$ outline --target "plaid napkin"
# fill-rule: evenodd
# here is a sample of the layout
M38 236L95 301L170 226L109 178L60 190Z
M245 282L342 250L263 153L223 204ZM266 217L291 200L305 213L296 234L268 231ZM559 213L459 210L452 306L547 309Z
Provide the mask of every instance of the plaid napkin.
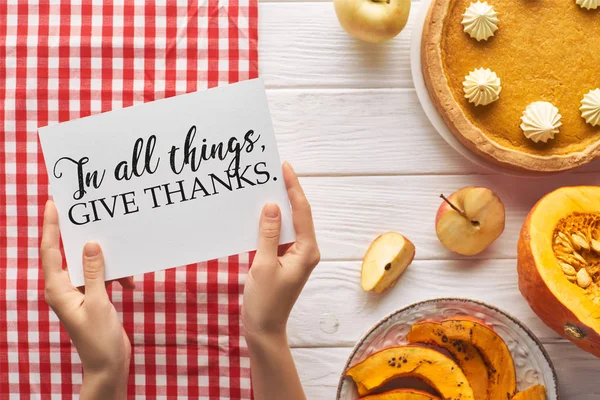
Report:
M0 399L69 399L77 396L81 388L82 370L79 358L66 333L44 301L42 276L38 252L44 204L48 196L48 181L37 136L38 127L250 78L257 77L257 0L157 1L155 5L147 5L145 0L118 2L95 0L77 4L14 0L0 4ZM240 329L240 309L244 278L251 259L247 254L136 277L137 290L125 293L116 284L110 293L133 345L133 353L128 392L131 399L157 398L162 399L251 399L249 360Z

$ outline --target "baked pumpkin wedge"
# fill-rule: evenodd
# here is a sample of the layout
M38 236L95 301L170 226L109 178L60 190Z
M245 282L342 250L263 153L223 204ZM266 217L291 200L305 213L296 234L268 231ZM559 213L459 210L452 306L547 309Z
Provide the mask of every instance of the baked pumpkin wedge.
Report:
M488 368L489 377L488 386L488 400L502 400L511 399L516 392L516 373L513 360L509 350L506 344L500 336L490 327L481 321L468 316L460 316L443 320L441 324L449 340L459 340L471 343L479 350Z
M517 393L511 400L547 400L546 393L546 388L542 385L536 385L531 387L524 391Z
M560 335L568 339L584 350L600 357L600 186L581 186L560 188L543 197L531 210L522 228L518 245L518 261L519 289L535 313L550 327Z
M439 397L438 397L426 392L414 389L397 389L388 391L378 394L369 395L361 398L361 400L439 400Z
M384 384L396 378L403 377L413 377L423 380L439 393L443 400L474 400L473 391L466 377L458 365L450 358L430 348L411 345L388 348L375 353L361 362L346 370L345 375L351 377L357 385L359 395L363 396L380 387Z
M411 330L407 336L407 340L412 343L421 343L432 344L447 350L453 357L464 373L472 388L475 399L479 400L483 400L487 399L489 376L488 370L482 357L474 345L467 341L448 338L442 325L436 322L428 321L423 321L417 323L412 326Z

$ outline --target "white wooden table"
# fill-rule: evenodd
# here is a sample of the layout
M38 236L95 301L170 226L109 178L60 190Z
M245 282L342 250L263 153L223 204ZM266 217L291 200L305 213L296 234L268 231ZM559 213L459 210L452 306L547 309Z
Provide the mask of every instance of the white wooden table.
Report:
M585 400L600 399L600 361L559 337L536 317L518 291L516 267L516 246L519 230L529 209L545 193L562 185L600 184L600 163L584 167L573 173L533 180L512 178L491 173L467 161L446 144L431 126L421 109L412 84L409 62L409 50L412 22L421 3L414 2L409 24L397 38L383 45L369 45L353 40L339 26L331 1L305 1L261 0L259 19L260 74L265 80L281 156L293 163L312 204L322 258L295 307L289 325L289 338L308 399L333 399L340 374L351 348L367 329L386 314L416 301L445 296L468 297L491 303L516 316L536 333L555 362L564 399ZM507 216L506 230L492 247L476 258L462 258L444 249L436 239L434 224L435 214L440 203L439 194L451 192L468 185L486 186L497 192L506 206ZM379 234L389 230L399 231L412 240L417 248L416 259L393 289L383 296L364 294L359 285L361 260L368 245Z

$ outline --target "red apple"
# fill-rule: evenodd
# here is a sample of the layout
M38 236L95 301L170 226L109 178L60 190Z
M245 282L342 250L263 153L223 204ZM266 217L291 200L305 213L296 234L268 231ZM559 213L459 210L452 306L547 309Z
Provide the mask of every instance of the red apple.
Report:
M505 226L505 212L504 205L496 194L489 189L481 187L465 187L447 197L441 196L444 200L438 210L436 217L436 231L439 241L448 249L462 255L475 255L483 251L500 236Z

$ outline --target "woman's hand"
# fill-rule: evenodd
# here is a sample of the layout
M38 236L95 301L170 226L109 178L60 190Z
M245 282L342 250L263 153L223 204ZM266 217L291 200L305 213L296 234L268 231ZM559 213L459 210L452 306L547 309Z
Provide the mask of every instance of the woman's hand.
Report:
M283 256L278 257L278 250L281 226L281 215L278 205L268 203L264 208L261 216L258 249L245 284L242 314L250 357L252 380L255 400L285 399L290 400L306 400L287 341L286 326L289 315L298 297L320 257L315 235L310 205L290 164L286 162L283 166L283 174L292 210L292 217L297 239L287 250Z
M285 334L286 324L291 310L315 266L321 259L315 235L310 205L290 164L286 162L282 165L283 175L292 209L292 217L297 239L280 258L278 255L278 250L281 226L281 215L278 205L271 203L264 206L260 220L258 249L245 284L243 304L243 321L247 334Z
M62 257L59 245L60 238L57 211L53 202L48 200L45 207L43 232L41 244L41 257L45 283L45 300L56 314L67 331L81 358L84 374L81 399L125 399L131 353L131 346L113 305L109 300L104 279L104 261L101 247L96 242L88 242L83 249L83 261L85 289L81 292L71 284L67 270L62 269ZM133 283L130 277L119 281L124 288L133 289Z

